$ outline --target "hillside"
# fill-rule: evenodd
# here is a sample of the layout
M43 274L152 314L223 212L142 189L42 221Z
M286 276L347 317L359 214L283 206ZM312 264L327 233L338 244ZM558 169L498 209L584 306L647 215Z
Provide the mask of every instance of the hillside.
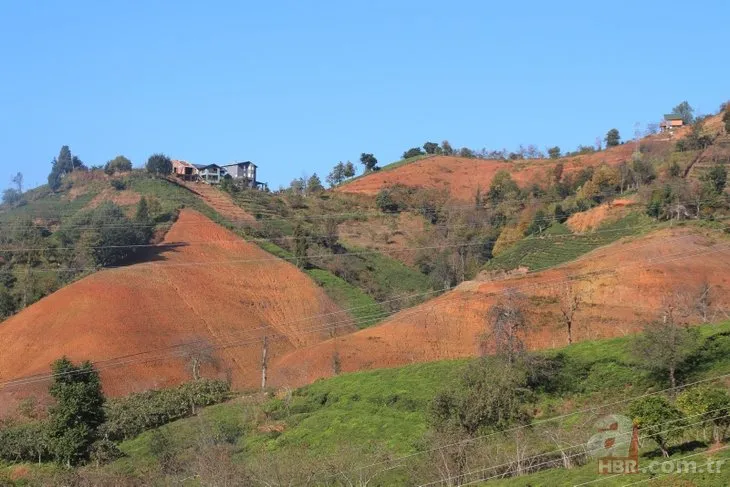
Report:
M389 169L387 166L381 170L356 179L337 188L339 192L375 196L382 188L395 184L448 190L452 198L459 201L472 201L478 189L482 191L488 189L496 173L501 170L508 170L516 182L522 187L534 182L543 183L549 179L547 175L557 163L563 162L565 175L587 166L597 166L603 163L616 165L629 159L635 148L635 143L627 143L622 145L600 152L554 160L529 160L513 161L477 159L448 156L435 156L421 159Z
M524 295L525 309L531 323L526 342L531 349L553 348L567 343L566 333L561 323L558 297L569 277L575 276L572 287L585 303L576 312L573 328L573 337L575 341L623 335L635 331L648 320L655 318L667 295L680 291L689 308L705 281L711 286L714 304L720 306L730 304L730 288L728 284L729 259L719 258L728 252L728 239L717 232L688 227L669 228L631 239L624 239L596 250L575 261L544 271L499 281L472 281L461 284L457 289L409 310L402 311L378 326L299 350L282 357L275 366L272 376L278 384L303 383L331 375L330 358L337 351L343 371L351 371L478 355L483 348L482 339L487 331L486 324L489 309L506 290L513 289Z
M203 375L230 376L235 387L252 387L260 384L261 340L268 336L270 358L309 345L331 336L327 325L337 324L343 332L355 328L347 325L348 317L309 278L289 263L274 257L192 210L184 210L164 238L165 247L142 263L100 271L61 289L10 318L0 326L0 381L47 372L52 361L64 355L76 360L104 361L114 357L131 356L115 369L115 362L99 366L107 394L116 395L175 384L190 378L187 355L198 353L205 355L205 349L222 345L247 345L214 351L215 362L203 360ZM27 387L6 387L3 393L17 398L29 392ZM168 348L189 342L198 342L197 347ZM144 353L167 348L164 355ZM46 381L36 384L38 391L47 388Z

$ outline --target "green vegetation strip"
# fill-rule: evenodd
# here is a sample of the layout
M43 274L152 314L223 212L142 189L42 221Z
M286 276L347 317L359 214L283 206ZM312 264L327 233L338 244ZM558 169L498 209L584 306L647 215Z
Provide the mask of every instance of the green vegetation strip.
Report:
M532 236L519 241L514 245L488 262L485 268L491 270L508 270L523 266L527 267L531 270L537 270L544 269L569 262L591 251L614 242L624 237L638 235L658 226L648 217L638 213L633 213L617 221L599 227L596 231L579 234L572 234L566 225L555 223L545 231L542 236Z

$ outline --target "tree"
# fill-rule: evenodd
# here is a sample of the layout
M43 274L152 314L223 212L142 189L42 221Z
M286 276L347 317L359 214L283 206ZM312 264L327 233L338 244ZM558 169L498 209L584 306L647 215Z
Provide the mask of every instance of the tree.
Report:
M724 114L722 119L724 123L725 127L725 131L730 134L730 107L726 106Z
M667 374L671 388L675 389L677 385L676 372L697 349L699 344L699 335L697 329L680 324L678 320L676 306L673 302L666 305L661 319L650 323L644 329L643 334L638 336L634 341L632 349L635 359L645 367L657 373Z
M97 439L97 429L105 420L104 401L99 374L88 360L77 366L65 357L52 363L53 380L49 393L55 400L55 404L49 408L49 430L52 448L56 459L70 467L87 458L92 444Z
M75 160L68 146L64 145L61 149L57 158L54 158L52 162L52 168L48 178L48 184L52 191L57 191L60 187L63 178L74 170ZM76 158L77 163L81 166L84 165Z
M455 387L438 394L430 404L430 421L438 431L446 431L455 428L473 437L481 431L497 431L505 429L516 423L525 423L529 418L529 412L526 406L531 398L526 371L523 367L516 367L501 360L491 360L483 358L468 365Z
M423 148L425 150L426 154L430 155L440 153L441 149L437 143L431 142L428 142L424 143Z
M556 146L553 147L549 148L548 149L548 155L550 159L557 159L561 157L561 151L560 147Z
M474 151L466 147L462 147L459 151L458 153L459 157L466 158L475 158L475 156Z
M726 186L727 182L727 175L728 175L726 166L719 164L715 164L710 170L704 177L705 181L709 184L712 190L717 194L721 194L724 190Z
M325 189L318 175L315 172L307 181L306 187L307 193L311 195L321 193Z
M376 167L378 162L374 155L370 153L361 153L360 161L365 167L366 172L374 170Z
M141 223L149 223L150 220L148 203L146 198L142 197L138 203L135 215L135 221Z
M11 179L11 182L16 185L16 189L19 194L23 194L23 182L24 178L22 173L21 172L17 172L15 176Z
M205 339L198 339L186 344L182 347L182 356L187 360L189 368L191 372L192 379L195 381L201 380L201 376L200 372L202 365L207 364L215 366L219 363L214 353L214 347ZM193 403L192 410L194 414L195 407Z
M614 147L620 145L620 140L621 138L619 132L616 128L613 128L608 131L605 138L606 146L607 148Z
M294 240L294 254L296 266L301 269L305 268L309 265L308 260L308 249L309 245L308 240L308 236L306 231L301 223L297 222L295 226L293 234Z
M132 170L132 163L129 159L122 155L118 155L113 159L107 162L104 167L104 172L110 175L112 175L117 172L127 172Z
M391 188L382 188L376 196L376 205L382 212L387 213L395 213L400 211L400 205L393 196L393 192Z
M59 170L62 174L67 174L73 172L73 157L70 150L68 146L64 145L61 149L59 155L57 159L57 163Z
M572 344L573 340L572 332L575 318L575 314L584 302L582 294L577 290L573 283L569 281L558 290L558 302L560 307L561 319L566 329L567 334L568 344Z
M528 228L524 232L525 236L540 234L549 226L551 222L549 221L545 212L542 208L536 211L536 212Z
M676 402L679 409L686 415L692 418L692 422L706 421L712 423L712 435L713 441L717 444L721 443L725 432L730 424L730 396L726 390L705 385L701 385L687 389L679 395Z
M350 161L347 161L347 162L344 167L344 171L343 174L346 179L354 177L356 172L354 164Z
M490 308L487 318L489 328L488 333L492 338L497 356L503 357L508 364L515 364L525 351L525 346L521 336L526 332L528 322L525 313L524 297L517 292L509 291L499 301Z
M340 161L334 167L327 177L326 179L330 187L334 187L340 184L344 181L345 177L345 165Z
M167 175L171 174L173 169L171 159L165 155L160 153L156 153L149 157L146 165L146 169L149 173L157 175Z
M641 398L633 402L629 408L629 412L635 425L643 432L645 436L650 437L658 446L661 452L664 457L669 457L668 448L668 444L671 439L680 436L682 431L682 420L683 416L680 410L671 403L666 397L655 395Z
M8 188L3 191L2 202L9 206L13 206L17 204L22 200L22 196L16 189L12 188Z
M516 183L512 178L509 172L500 169L495 175L491 183L487 195L487 199L493 204L497 204L511 197L517 196L519 193L519 188Z
M423 155L424 153L421 148L417 147L413 147L403 153L402 157L403 159L407 159Z
M330 249L334 249L337 247L339 239L339 232L338 223L335 217L329 216L323 221L323 236L324 234L323 242L325 246Z
M17 304L15 299L5 286L0 285L0 320L3 320L14 314L17 308Z
M454 154L454 151L451 145L448 140L444 140L441 144L441 147L443 154L449 156Z
M694 110L692 106L686 101L684 101L679 104L673 108L672 113L676 115L680 116L684 124L688 125L694 123Z
M672 161L672 162L669 167L669 175L674 178L679 177L681 174L681 168L677 162L678 161Z

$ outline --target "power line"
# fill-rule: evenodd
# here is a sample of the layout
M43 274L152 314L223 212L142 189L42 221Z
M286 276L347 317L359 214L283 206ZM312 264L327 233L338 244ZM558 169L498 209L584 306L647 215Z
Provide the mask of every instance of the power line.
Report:
M659 259L656 263L653 261L642 266L626 265L613 268L601 271L595 271L582 274L575 274L562 279L555 279L527 285L510 287L503 290L483 294L483 297L493 297L511 291L518 291L531 288L548 287L561 283L572 281L579 277L615 273L617 269L632 267L642 268L659 263L663 263L680 260L699 255L721 251L730 248L730 244L713 249L699 251L693 254L685 254L679 257L670 256L670 258ZM54 373L49 375L36 375L0 382L0 386L12 385L16 383L20 384L24 383L24 379L33 378L37 378L33 382L44 380L54 377ZM399 312L401 316L405 316L426 311L438 307L439 303L429 306L416 308ZM234 342L218 347L209 347L210 350L243 346L249 343L258 342L258 338L252 342L250 341ZM334 328L330 325L326 325L306 332L317 332L324 331ZM179 344L174 346L161 349L148 353L160 353L170 349L179 348L185 344ZM116 360L113 358L101 363L106 363ZM289 337L279 337L279 339L284 339ZM151 360L159 360L165 357ZM139 354L132 354L135 356Z
M347 256L412 252L412 251L485 246L484 242L463 243L416 247L404 247L392 249L367 250L337 253L331 253L308 255L307 259L330 258L335 258L339 256ZM520 242L534 240L549 240L587 236L598 234L624 232L628 230L657 227L653 222L639 225L625 226L609 229L597 230L584 234L561 234L533 235L517 240ZM157 267L226 264L234 264L282 260L289 261L297 261L296 256L286 257L273 256L259 259L235 259L220 261L185 262L177 263L158 264L147 262L136 263L134 266L153 266ZM69 267L63 268L42 268L36 267L29 270L32 272L66 272L97 271L103 269L132 268L133 265L118 265L114 266L106 266L78 268ZM100 246L89 248L146 247L160 248L169 246L185 247L185 242L171 242L167 244L139 244L124 246ZM218 241L210 240L211 245L220 242L234 242L247 240L226 240ZM13 249L18 252L34 250L32 249ZM272 241L269 239L262 239L262 241ZM730 217L722 217L726 219Z
M674 431L679 431L711 421L728 417L730 417L730 414L723 415L707 419L686 425L684 425L650 434L639 436L641 440L670 433ZM476 470L465 473L458 476L449 477L442 480L420 485L419 487L425 487L443 483L448 481L491 470L491 468ZM505 474L498 474L485 478L481 478L464 483L458 484L461 486L466 486L494 479L502 476ZM551 460L531 466L533 468L549 465L555 463L555 460ZM584 455L584 452L569 455L567 458L573 458ZM615 476L606 476L592 482L601 482ZM683 420L682 419L659 423L659 425L663 425ZM531 457L527 457L526 460L536 458L545 454L540 454ZM631 440L616 443L623 445L631 442ZM705 413L701 413L690 417L701 415ZM587 485L585 483L578 485Z

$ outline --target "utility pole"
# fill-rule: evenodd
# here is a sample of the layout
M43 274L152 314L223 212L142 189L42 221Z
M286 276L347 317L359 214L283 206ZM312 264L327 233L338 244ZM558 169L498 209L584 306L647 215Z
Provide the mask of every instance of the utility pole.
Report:
M268 343L267 336L264 336L263 339L262 362L262 379L261 390L265 389L266 385L267 375L267 361Z

